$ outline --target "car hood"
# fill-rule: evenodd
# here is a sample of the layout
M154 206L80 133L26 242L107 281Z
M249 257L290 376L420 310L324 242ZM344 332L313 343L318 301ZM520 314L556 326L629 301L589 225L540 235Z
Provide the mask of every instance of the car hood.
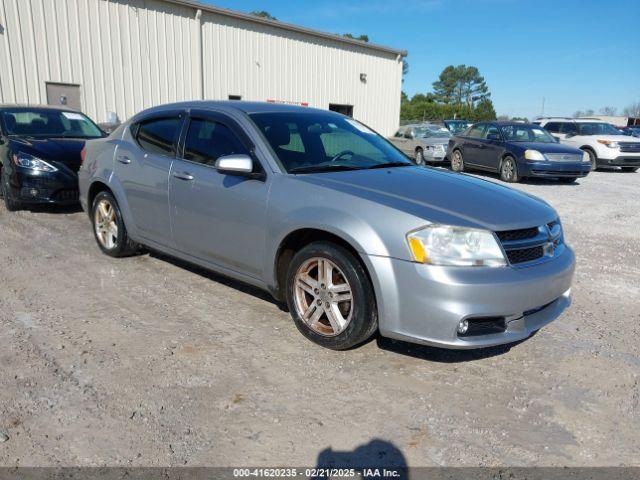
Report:
M48 162L52 162L59 165L64 165L72 170L77 172L80 167L81 162L80 153L85 144L86 139L60 138L12 138L10 148L14 153L23 152L37 157Z
M438 223L487 229L497 231L531 227L544 224L558 218L553 208L541 199L492 182L461 174L431 168L417 167L401 167L397 168L326 173L296 176L299 180L332 189L372 201L418 217L430 223Z
M582 151L574 147L557 143L529 142L512 142L513 144L518 146L522 148L523 150L528 149L540 151L542 153L558 153L577 154L582 155Z
M422 138L418 139L425 143L432 144L448 144L450 137L432 137L428 138Z

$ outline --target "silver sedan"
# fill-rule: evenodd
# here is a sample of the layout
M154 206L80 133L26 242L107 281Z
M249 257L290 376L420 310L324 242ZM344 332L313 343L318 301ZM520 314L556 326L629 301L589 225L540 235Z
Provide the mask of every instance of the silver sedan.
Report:
M398 149L414 160L416 164L423 165L426 163L439 163L446 160L447 149L449 140L452 136L451 132L442 126L431 124L402 125L390 140Z
M313 342L331 349L346 349L362 343L375 334L449 348L477 348L522 340L558 317L569 304L574 262L574 252L566 245L557 212L542 200L495 184L458 173L415 166L383 138L355 120L333 112L291 106L244 102L192 102L161 106L140 113L116 129L109 137L87 142L79 175L80 202L89 215L98 247L107 255L120 258L140 252L142 246L201 266L270 292L276 300L285 302L299 331Z

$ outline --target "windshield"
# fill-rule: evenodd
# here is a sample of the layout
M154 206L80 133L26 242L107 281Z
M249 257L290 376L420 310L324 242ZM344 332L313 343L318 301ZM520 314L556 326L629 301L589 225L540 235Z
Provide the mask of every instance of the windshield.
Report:
M465 130L473 124L471 123L466 121L460 120L454 121L456 120L452 121L449 121L445 122L446 125L449 130L455 134L455 133L459 133Z
M445 128L437 128L419 127L415 129L417 137L428 138L447 138L452 137L451 132Z
M103 136L102 131L86 116L80 113L48 109L23 109L8 109L2 111L2 119L8 135L14 135L36 137L92 138L98 138Z
M584 135L588 136L593 135L622 135L622 133L612 125L607 123L587 122L577 122L578 135Z
M303 112L280 112L278 113L254 113L249 116L264 135L277 157L282 168L289 173L310 173L335 170L356 170L389 166L409 166L413 164L404 155L383 138L365 126L354 120L327 113Z
M501 132L506 142L527 142L550 143L555 143L556 141L546 130L536 125L519 124L517 125L506 125L501 127Z

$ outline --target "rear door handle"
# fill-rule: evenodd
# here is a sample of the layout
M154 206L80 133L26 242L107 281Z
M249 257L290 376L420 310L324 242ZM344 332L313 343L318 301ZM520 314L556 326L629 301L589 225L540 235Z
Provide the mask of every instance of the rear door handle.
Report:
M187 181L191 181L194 180L194 176L189 173L185 172L183 172L181 173L177 172L172 175L176 178Z
M131 159L128 156L124 155L120 155L118 156L117 157L117 161L123 164L129 164L131 163Z

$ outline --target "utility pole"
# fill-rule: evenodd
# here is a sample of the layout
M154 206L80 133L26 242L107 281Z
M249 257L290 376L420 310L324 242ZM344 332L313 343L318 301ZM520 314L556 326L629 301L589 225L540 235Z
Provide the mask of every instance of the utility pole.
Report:
M542 106L541 113L541 117L544 117L545 107L545 97L543 97L542 100Z

